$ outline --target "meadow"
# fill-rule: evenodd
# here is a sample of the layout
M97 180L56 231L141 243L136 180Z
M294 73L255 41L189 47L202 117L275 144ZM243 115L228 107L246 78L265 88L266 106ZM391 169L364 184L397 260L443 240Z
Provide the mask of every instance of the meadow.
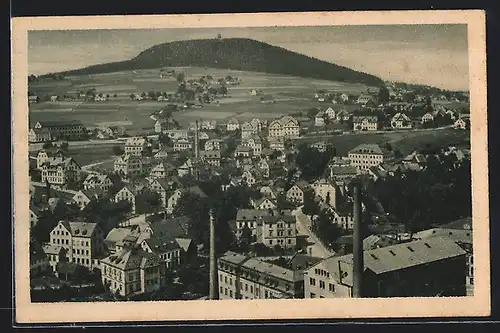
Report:
M406 156L416 149L425 148L429 143L432 147L454 145L464 147L470 147L470 139L467 132L450 128L427 131L373 133L360 133L322 137L298 139L296 144L308 143L312 143L320 141L325 141L331 143L336 147L338 156L346 156L349 151L359 145L367 143L376 144L383 146L389 142L393 148L399 150L402 154Z
M147 70L128 71L93 75L69 76L63 81L37 81L29 83L29 90L40 96L74 94L78 91L84 92L94 88L96 93L109 94L110 98L104 102L84 102L80 101L62 102L43 102L30 105L30 122L56 119L61 120L81 120L85 126L91 127L104 122L123 122L132 123L127 129L132 133L152 130L153 122L149 117L152 112L162 109L168 103L153 101L131 101L129 97L131 93L139 93L153 91L170 93L176 91L178 84L175 78L160 78L160 69L149 69ZM253 72L192 67L172 68L185 73L186 79L196 79L204 75L210 75L216 78L231 76L239 78L242 84L236 86L228 86L228 97L219 99L219 103L205 104L202 108L176 112L173 117L183 126L197 119L207 119L222 122L235 115L241 122L257 117L269 119L315 107L325 108L331 105L317 102L313 98L314 92L323 89L331 91L354 93L365 92L368 87L362 84L352 84ZM272 95L276 103L266 104L260 102L260 96L252 96L249 92L253 89L260 89L264 95ZM342 106L334 105L335 109Z

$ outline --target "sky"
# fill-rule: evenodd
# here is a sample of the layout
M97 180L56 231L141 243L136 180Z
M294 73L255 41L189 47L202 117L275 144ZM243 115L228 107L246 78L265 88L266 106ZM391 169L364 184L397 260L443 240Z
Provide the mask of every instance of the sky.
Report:
M30 31L28 35L28 66L30 74L38 75L83 67L91 65L130 59L149 47L157 44L179 40L214 38L220 32L223 38L238 37L250 38L281 47L322 60L378 76L385 80L424 84L451 90L468 90L468 58L467 25L381 25L376 26L278 27L240 28L209 28L118 30L74 30Z

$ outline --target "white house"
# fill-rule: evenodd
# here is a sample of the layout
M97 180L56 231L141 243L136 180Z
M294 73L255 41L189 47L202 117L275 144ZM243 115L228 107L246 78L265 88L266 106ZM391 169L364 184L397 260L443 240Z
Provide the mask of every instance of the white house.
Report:
M325 126L325 118L324 120L325 113L322 111L320 111L315 117L315 126L317 127L321 127Z
M330 107L326 109L325 112L324 112L327 117L332 120L336 118L336 114L335 109L334 111L332 107Z
M410 129L412 128L412 124L411 119L405 114L399 112L395 114L391 120L391 127L397 129Z

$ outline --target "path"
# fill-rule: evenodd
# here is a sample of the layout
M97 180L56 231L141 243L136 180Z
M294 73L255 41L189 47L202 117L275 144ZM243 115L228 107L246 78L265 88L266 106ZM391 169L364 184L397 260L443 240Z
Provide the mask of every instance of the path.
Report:
M318 238L310 229L311 225L311 221L309 217L302 213L301 206L291 213L296 216L297 224L297 232L301 235L307 236L307 241L314 244L310 247L310 251L309 255L316 257L323 258L329 257L335 254L335 252L328 250L322 242Z

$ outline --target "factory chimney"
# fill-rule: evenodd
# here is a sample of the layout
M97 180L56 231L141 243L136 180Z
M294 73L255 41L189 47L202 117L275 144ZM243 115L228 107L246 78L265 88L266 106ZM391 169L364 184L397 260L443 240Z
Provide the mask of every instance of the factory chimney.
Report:
M215 251L215 212L212 208L210 211L210 243L209 266L209 275L210 273L209 280L209 299L212 300L218 299L217 290L217 262Z
M196 120L195 125L194 143L195 155L196 159L198 159L199 155L199 135L198 124L198 120Z
M362 220L361 189L361 184L358 182L354 182L354 200L353 215L354 219L353 234L353 297L358 298L363 297L362 287L364 266L363 240L362 237Z

